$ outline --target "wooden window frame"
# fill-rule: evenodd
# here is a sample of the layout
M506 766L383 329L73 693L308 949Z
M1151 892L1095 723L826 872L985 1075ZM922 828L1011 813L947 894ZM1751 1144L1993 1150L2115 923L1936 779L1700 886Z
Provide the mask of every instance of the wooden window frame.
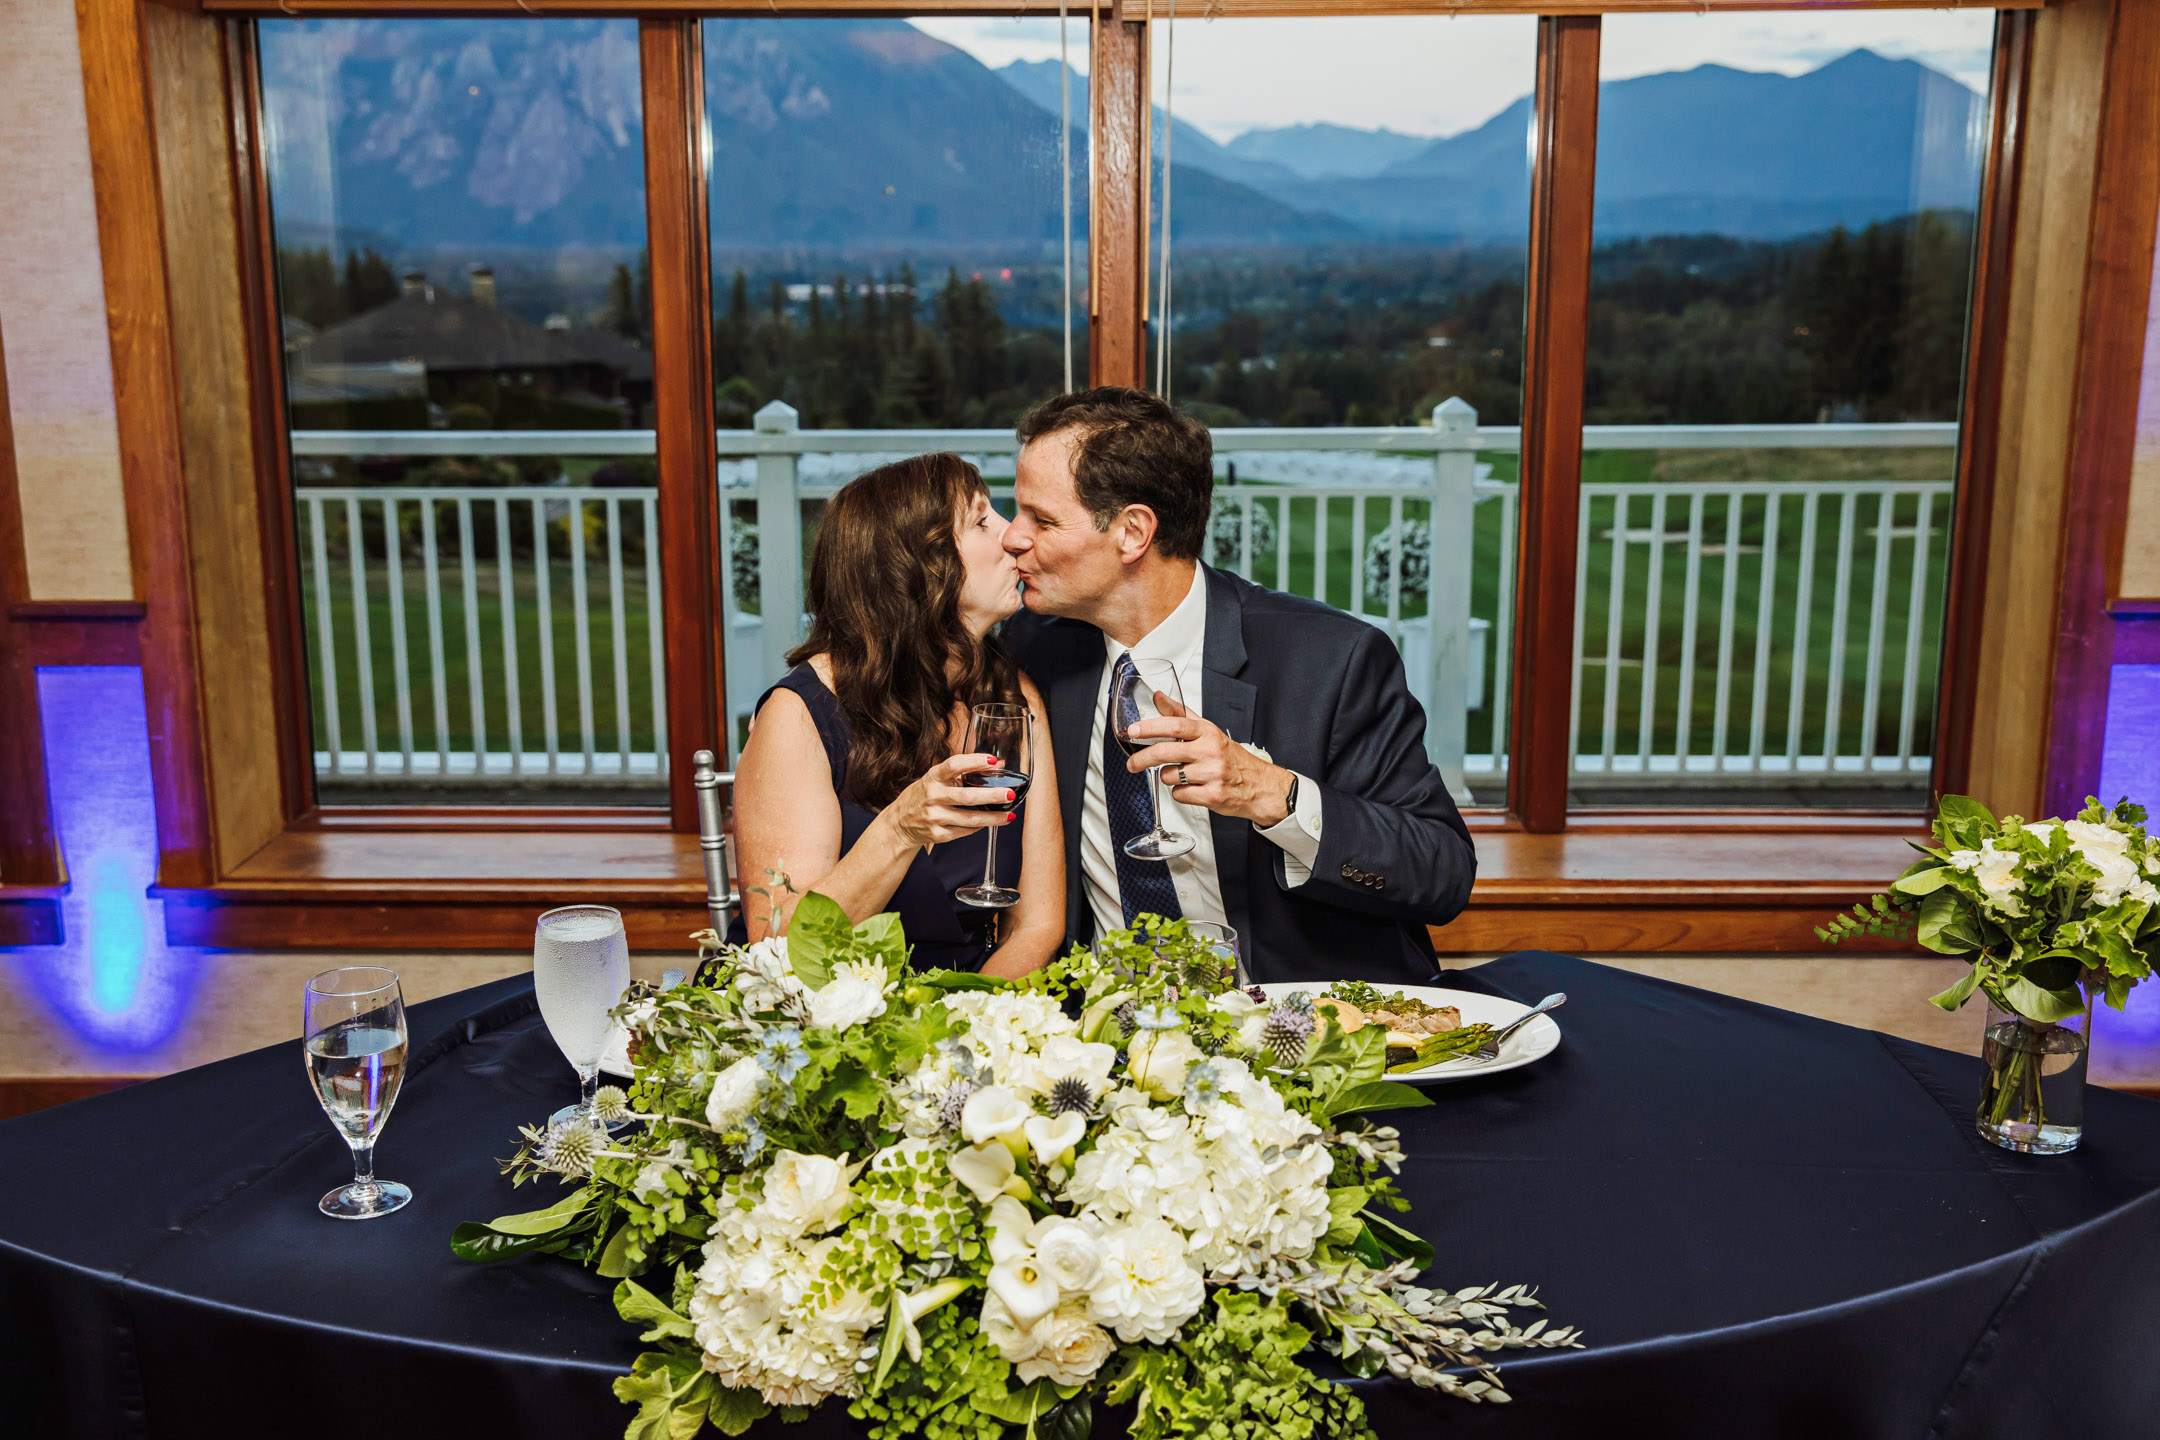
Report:
M721 637L714 626L667 629L672 785L666 810L317 807L305 739L305 672L291 557L291 503L251 20L257 16L616 15L639 19L662 505L668 508L663 573L670 614L718 614L719 587L702 125L700 15L1010 14L1009 8L938 0L907 6L838 0L719 7L666 0L124 0L80 9L127 478L144 615L140 645L152 707L167 925L174 942L220 945L469 948L521 947L542 904L597 898L623 905L637 944L679 947L703 911L686 754L720 736ZM1872 888L1897 866L1917 815L1694 810L1568 812L1567 686L1517 699L1508 809L1473 815L1484 863L1472 911L1436 937L1454 952L1561 943L1585 949L1813 950L1812 921ZM182 466L165 250L197 238L166 233L158 202L157 128L206 118L154 114L140 19L166 4L195 24L221 27L234 210L230 242L253 337L248 357L266 608L281 729L278 833L245 855L218 850L201 729ZM1544 662L1570 646L1581 445L1582 364L1601 13L1783 9L1783 1L1549 0L1543 4L1214 2L1214 15L1538 13L1537 145L1526 318L1522 565L1515 674L1571 672ZM1149 20L1167 16L1166 0L1115 0L1091 10L1094 85L1089 377L1096 383L1145 384ZM2030 17L2008 12L1998 21L1996 111L1984 193L1960 465L1954 556L1946 616L1977 614L2003 339L2022 89ZM1962 779L1956 698L1971 695L1971 637L1946 639L1937 780ZM1711 835L1742 837L1712 846L1755 869L1705 874L1700 855L1644 875L1657 836L1683 846Z

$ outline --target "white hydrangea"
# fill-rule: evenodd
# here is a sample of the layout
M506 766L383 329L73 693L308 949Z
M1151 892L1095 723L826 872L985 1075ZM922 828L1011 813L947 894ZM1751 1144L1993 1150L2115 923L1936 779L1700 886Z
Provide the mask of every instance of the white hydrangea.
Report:
M839 1237L808 1239L776 1221L762 1204L745 1211L736 1204L748 1187L737 1179L723 1198L688 1307L706 1369L730 1387L756 1390L769 1404L812 1406L832 1395L852 1397L859 1391L853 1368L862 1335L881 1313L874 1305L828 1306L809 1300L821 1265Z
M952 1014L967 1021L963 1039L981 1067L987 1068L1002 1084L1023 1084L1022 1071L1032 1078L1036 1056L1053 1037L1077 1035L1077 1027L1055 1000L1046 994L987 991L965 991L947 995L945 1002Z
M1157 1218L1109 1232L1102 1245L1102 1269L1088 1297L1087 1319L1129 1343L1167 1344L1200 1307L1205 1293L1201 1273L1190 1258L1183 1238L1174 1226Z
M1137 1090L1119 1090L1108 1102L1109 1121L1090 1150L1080 1157L1062 1195L1109 1232L1156 1218L1176 1226L1188 1244L1193 1264L1205 1272L1223 1266L1255 1243L1273 1254L1293 1258L1310 1254L1330 1225L1326 1188L1333 1164L1325 1146L1309 1142L1321 1132L1306 1116L1283 1105L1280 1094L1233 1057L1210 1060L1223 1098L1193 1117L1151 1105Z

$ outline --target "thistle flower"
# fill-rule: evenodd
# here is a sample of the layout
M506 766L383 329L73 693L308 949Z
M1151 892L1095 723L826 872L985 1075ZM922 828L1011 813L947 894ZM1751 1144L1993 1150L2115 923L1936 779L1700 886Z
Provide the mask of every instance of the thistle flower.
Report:
M1117 1008L1114 1015L1119 1027L1122 1038L1130 1038L1137 1028L1137 1002L1129 1000Z
M1053 1117L1071 1113L1092 1117L1094 1109L1094 1097L1092 1089L1085 1079L1078 1077L1065 1077L1053 1083L1048 1096L1050 1112Z
M955 1082L940 1102L938 1112L940 1128L947 1132L957 1132L966 1103L979 1087L971 1081L964 1079Z
M600 1088L594 1093L592 1111L594 1118L603 1124L612 1125L618 1124L630 1118L632 1111L625 1091L616 1085L607 1085Z
M548 1136L540 1159L546 1167L567 1176L580 1177L590 1174L595 1156L601 1144L602 1136L589 1125L573 1122L553 1128Z
M1290 1067L1301 1061L1314 1031L1314 1015L1309 1002L1301 1009L1287 1000L1270 1011L1261 1031L1261 1042L1279 1066Z
M1314 1009L1313 1000L1308 992L1300 990L1291 992L1283 997L1279 1003L1280 1007L1301 1011L1309 1015Z

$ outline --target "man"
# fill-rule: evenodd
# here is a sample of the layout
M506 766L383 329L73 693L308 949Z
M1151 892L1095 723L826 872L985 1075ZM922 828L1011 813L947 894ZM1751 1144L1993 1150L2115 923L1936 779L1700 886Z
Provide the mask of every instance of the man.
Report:
M1230 924L1254 981L1355 979L1398 984L1428 981L1437 969L1426 925L1450 920L1466 903L1476 868L1470 836L1423 746L1424 718L1388 637L1362 620L1317 602L1267 590L1199 562L1212 502L1212 442L1205 428L1142 391L1103 386L1047 402L1020 422L1014 520L1003 539L1026 585L1026 611L1008 623L1006 639L1046 698L1065 813L1069 937L1082 943L1145 912ZM1153 659L1171 664L1191 708L1139 723L1132 734L1166 736L1129 760L1105 728L1111 679L1121 665ZM1194 850L1166 862L1132 860L1120 847L1149 825L1145 768L1162 766L1167 827L1194 836Z

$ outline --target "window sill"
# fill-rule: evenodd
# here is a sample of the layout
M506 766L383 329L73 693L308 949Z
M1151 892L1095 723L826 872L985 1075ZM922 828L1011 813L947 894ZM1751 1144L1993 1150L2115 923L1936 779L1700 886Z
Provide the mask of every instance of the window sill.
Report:
M633 946L679 952L706 922L702 858L696 836L649 829L463 832L295 827L250 858L219 884L205 889L159 888L171 943L216 947L453 950L524 949L538 911L566 903L601 902L622 910ZM1909 821L1796 830L1797 820L1726 817L1686 825L1635 818L1587 824L1560 835L1479 827L1480 872L1469 910L1433 936L1444 954L1482 954L1529 948L1584 952L1794 953L1822 951L1812 927L1884 886L1909 860L1906 841L1926 835ZM1863 938L1843 950L1910 951L1910 945Z

